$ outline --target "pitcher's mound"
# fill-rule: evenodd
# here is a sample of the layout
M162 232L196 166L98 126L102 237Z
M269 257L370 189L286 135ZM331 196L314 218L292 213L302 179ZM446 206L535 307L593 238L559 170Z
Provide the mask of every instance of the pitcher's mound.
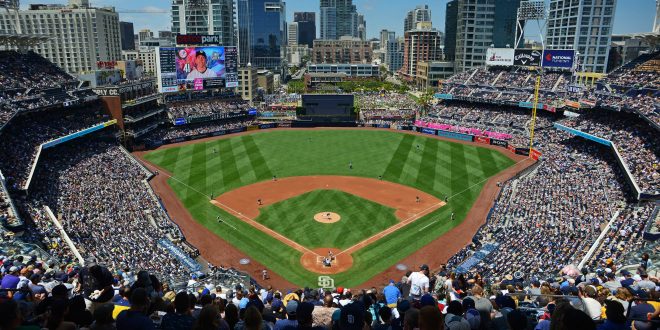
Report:
M315 215L314 214L314 219L319 222L324 223L334 223L340 220L341 218L337 213L331 212L322 212Z

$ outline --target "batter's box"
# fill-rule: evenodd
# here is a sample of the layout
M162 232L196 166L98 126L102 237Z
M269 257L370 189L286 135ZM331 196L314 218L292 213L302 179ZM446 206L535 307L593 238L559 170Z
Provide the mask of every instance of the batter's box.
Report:
M331 258L316 255L316 263L321 265L325 267L339 266L339 263L335 257Z

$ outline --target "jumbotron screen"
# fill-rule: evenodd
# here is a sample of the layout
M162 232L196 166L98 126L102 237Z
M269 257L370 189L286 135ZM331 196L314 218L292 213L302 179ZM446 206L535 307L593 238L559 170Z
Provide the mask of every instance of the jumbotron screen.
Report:
M157 55L157 73L161 92L175 92L185 90L200 90L224 87L238 87L237 52L236 47L212 46L201 46L199 47L159 47Z

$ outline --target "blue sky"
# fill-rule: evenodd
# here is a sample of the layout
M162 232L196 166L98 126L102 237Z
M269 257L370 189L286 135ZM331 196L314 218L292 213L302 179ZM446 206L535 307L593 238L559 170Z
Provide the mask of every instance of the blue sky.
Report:
M354 0L359 12L365 15L367 22L367 34L369 38L378 36L379 31L383 28L396 31L397 35L401 35L403 28L403 20L407 11L421 4L429 4L432 14L433 26L444 32L445 5L449 0L419 1L381 0ZM91 0L92 4L96 6L114 6L120 13L120 20L134 22L136 32L141 29L148 28L155 31L162 30L169 30L170 20L169 12L171 0ZM614 34L641 32L647 32L651 30L655 15L655 0L618 0L613 29ZM319 0L287 0L287 20L292 21L293 11L311 11L318 12ZM38 0L32 1L22 0L23 6L29 3L63 3L68 0ZM531 37L538 34L538 29L528 29L527 36ZM126 13L121 11L140 10L148 13ZM156 13L160 11L166 11L166 13Z

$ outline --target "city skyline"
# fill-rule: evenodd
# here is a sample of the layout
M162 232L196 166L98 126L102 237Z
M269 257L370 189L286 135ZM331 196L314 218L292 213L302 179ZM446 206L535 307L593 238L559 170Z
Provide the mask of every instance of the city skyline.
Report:
M432 14L433 26L444 33L445 7L448 0L420 2L388 2L386 6L380 6L383 1L373 0L353 0L358 12L364 15L368 22L367 29L367 38L378 38L381 30L385 29L395 31L397 36L403 36L403 26L406 13L419 5L428 4ZM124 0L90 0L91 4L96 7L113 6L119 13L120 20L134 23L134 30L150 29L155 32L161 30L171 30L171 2L160 0L137 0L128 2ZM639 33L652 31L655 14L655 0L636 0L632 1L618 1L613 26L613 34ZM293 22L293 12L312 11L319 15L319 0L286 0L286 22ZM30 4L66 4L68 0L33 0L35 1L21 1L21 8L26 8ZM530 27L526 34L529 39L538 39L538 29ZM319 23L317 17L317 37L319 37ZM631 2L635 3L632 7Z

